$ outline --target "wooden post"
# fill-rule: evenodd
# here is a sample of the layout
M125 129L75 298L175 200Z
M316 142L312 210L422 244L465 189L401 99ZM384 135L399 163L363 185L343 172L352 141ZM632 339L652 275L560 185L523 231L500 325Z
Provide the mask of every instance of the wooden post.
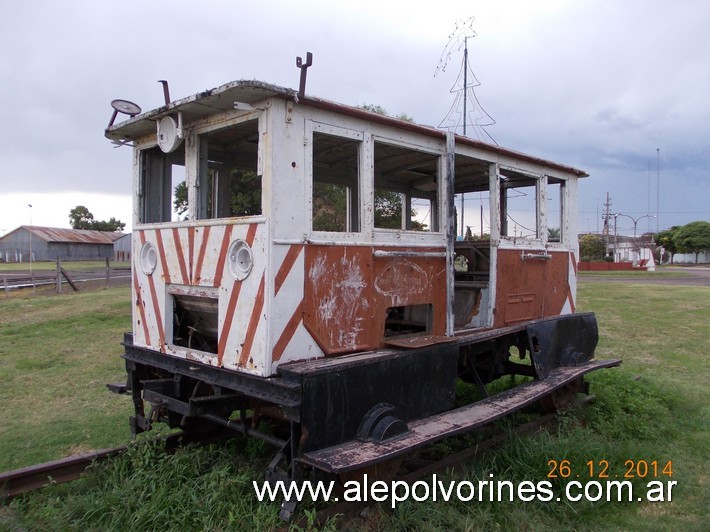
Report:
M3 278L4 285L5 297L8 298L9 296L9 290L7 280L7 278Z
M69 276L67 272L61 267L60 266L60 271L61 273L75 292L78 292L79 290L78 288Z
M56 291L57 295L62 293L61 271L61 261L59 257L57 257L56 262Z
M105 257L106 269L106 275L105 273L106 281L106 287L110 287L110 272L109 257Z

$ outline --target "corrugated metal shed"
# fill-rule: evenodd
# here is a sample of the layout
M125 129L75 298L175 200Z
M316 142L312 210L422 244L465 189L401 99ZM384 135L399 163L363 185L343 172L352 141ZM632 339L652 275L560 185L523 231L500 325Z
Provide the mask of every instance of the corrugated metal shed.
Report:
M67 243L100 244L111 244L117 239L124 235L119 232L113 232L90 230L81 230L45 227L31 226L22 226L20 227L32 232L32 236L48 242Z
M113 257L114 251L114 241L121 237L123 233L106 232L91 230L80 230L23 225L0 238L0 261L15 262L28 262L31 253L34 261L56 260L58 258L62 260L94 260Z

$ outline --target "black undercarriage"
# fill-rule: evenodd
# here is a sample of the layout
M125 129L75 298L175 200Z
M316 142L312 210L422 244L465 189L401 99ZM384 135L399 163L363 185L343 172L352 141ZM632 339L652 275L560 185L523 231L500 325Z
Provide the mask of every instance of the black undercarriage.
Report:
M598 336L595 316L591 312L527 322L506 328L460 335L432 345L405 350L382 350L281 365L276 376L265 378L205 365L133 345L130 334L124 341L128 378L126 389L132 396L136 414L129 419L133 436L150 429L156 421L188 431L205 431L220 425L273 444L278 450L266 473L268 478L298 481L311 467L332 473L375 463L388 457L381 442L399 441L398 454L449 434L473 429L543 397L565 390L587 391L580 385L583 374L599 367L618 365L619 361L591 362ZM507 391L505 397L488 397L487 384L505 375L522 375L533 378L529 383ZM481 401L454 408L457 378L479 386ZM367 446L368 456L357 450ZM351 446L353 453L344 452Z

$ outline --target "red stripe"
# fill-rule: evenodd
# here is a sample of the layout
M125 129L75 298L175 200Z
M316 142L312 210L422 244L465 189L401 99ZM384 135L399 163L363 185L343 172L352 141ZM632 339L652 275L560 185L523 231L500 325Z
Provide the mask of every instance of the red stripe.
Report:
M567 298L570 305L571 311L571 313L575 313L575 305L572 294L570 293L568 293L568 298Z
M189 266L188 273L188 279L190 284L192 284L193 275L194 255L194 245L195 227L188 227L188 256L189 260L188 265Z
M149 329L146 322L145 312L144 305L144 301L141 295L141 288L138 282L137 275L136 271L134 269L133 276L134 290L135 290L137 297L135 304L138 306L140 315L140 320L143 330L145 341L147 345L150 345L150 338ZM145 239L141 238L143 244ZM140 236L142 237L142 232Z
M253 344L261 313L263 308L264 300L265 278L263 273L255 300L247 330L246 338L243 344L242 351L239 362L240 367L244 367L251 353L251 349Z
M258 225L256 224L250 224L247 232L246 239L246 243L251 247L253 244L255 237Z
M289 249L275 277L274 283L275 289L275 295L277 295L300 254L303 247L302 245L292 245Z
M167 263L164 246L160 229L155 231L157 246L158 244L159 255L163 272L164 278L166 284L171 284L171 279Z
M273 361L278 361L280 359L291 340L303 318L303 301L302 299L292 316L287 323L273 349Z
M182 278L182 284L189 284L189 281L185 259L178 229L173 227L172 231L175 248L177 253L178 261Z
M221 284L225 262L227 258L227 252L230 241L233 225L225 226L225 231L223 235L221 247L219 254L218 259L213 286L218 288Z
M220 331L218 347L218 366L222 367L222 362L225 352L226 345L229 333L232 323L242 284L241 282L235 281L224 319L222 330Z
M201 276L202 268L204 260L206 253L206 248L208 243L210 231L210 226L206 226L203 231L202 240L200 247L199 253L197 258L197 262L192 279L192 284L199 284L201 280ZM192 245L190 249L194 249Z
M159 334L159 348L161 352L165 352L165 338L162 318L159 305L155 283L154 275L147 276L151 297L151 305L153 309Z

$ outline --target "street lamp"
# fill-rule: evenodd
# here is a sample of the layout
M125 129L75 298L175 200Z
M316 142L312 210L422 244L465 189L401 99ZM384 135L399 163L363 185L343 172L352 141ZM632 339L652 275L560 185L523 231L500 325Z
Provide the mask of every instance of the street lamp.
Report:
M633 221L634 225L634 239L636 239L637 223L642 219L647 217L652 218L656 218L656 215L643 215L637 218L633 218L632 216L621 213L618 213L614 215L617 216L623 216L629 218Z
M623 216L628 218L632 220L634 224L634 246L633 251L637 257L633 262L636 264L637 260L640 260L640 247L637 242L636 238L637 234L637 223L644 218L648 217L649 218L656 218L656 215L643 215L637 218L632 217L632 216L621 213L617 213L615 216Z
M29 221L30 219L29 238L29 251L30 271L30 276L32 277L33 270L32 269L32 205L28 203L28 207L30 208L30 214Z

